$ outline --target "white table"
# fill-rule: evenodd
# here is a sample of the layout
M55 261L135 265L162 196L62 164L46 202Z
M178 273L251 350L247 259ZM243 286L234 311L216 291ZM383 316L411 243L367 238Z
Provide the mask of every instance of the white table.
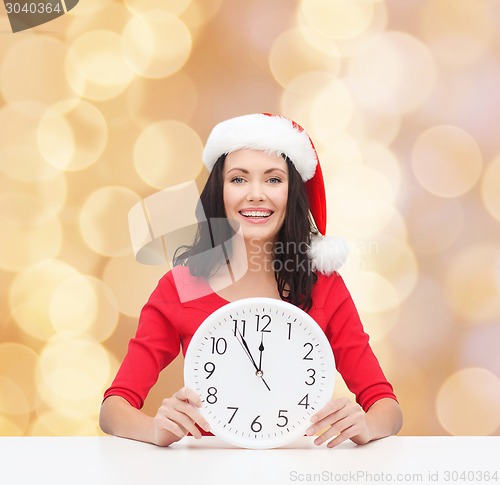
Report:
M348 442L333 449L313 445L311 438L303 438L285 448L269 450L252 450L238 449L213 437L206 437L199 441L190 437L166 448L114 437L0 437L0 483L5 485L30 484L70 485L79 484L189 484L211 485L241 484L264 485L327 483L388 483L392 484L423 483L458 484L479 483L500 484L500 437L390 437L361 447Z

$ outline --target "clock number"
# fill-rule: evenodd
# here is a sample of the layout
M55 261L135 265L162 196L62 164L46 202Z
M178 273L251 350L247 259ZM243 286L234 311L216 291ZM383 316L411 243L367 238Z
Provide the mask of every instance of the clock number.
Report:
M309 351L307 353L303 358L303 360L313 360L313 358L308 356L311 354L311 353L313 349L313 345L310 343L306 343L302 346L305 347L303 348L310 347Z
M215 364L212 362L206 362L204 366L204 370L206 371L208 375L206 378L206 379L210 378L213 373L215 370Z
M239 330L238 320L237 319L233 319L234 325L234 336L236 337ZM242 330L243 331L239 332L244 338L245 334L246 320L241 320L242 324Z
M305 381L305 384L309 386L310 386L314 385L315 381L315 378L314 378L316 371L315 373L315 369L310 368L309 370L308 368L306 372L311 372L311 376L310 374L309 378L312 379L312 382L308 382L308 380Z
M308 398L308 394L306 394L301 400L298 404L303 406L307 409L309 407Z
M217 389L214 387L210 387L207 389L208 393L206 400L209 404L215 404L217 401L217 395L216 397Z
M278 422L275 424L279 427L283 427L287 426L288 422L288 418L283 414L281 413L286 413L289 411L285 410L279 410L278 417L278 419L282 419L285 421L281 424Z
M261 317L261 316L257 314L256 316L257 320L256 325L256 331L259 332L264 332L268 333L272 331L270 329L268 330L267 328L271 322L271 318L270 316L266 314ZM265 323L264 327L260 331L260 325L261 319L263 324ZM267 322L266 324L264 321L265 319Z
M211 337L212 343L212 354L216 353L220 355L224 354L226 352L227 348L227 343L225 339L221 337L221 338L216 339L215 337Z
M292 339L291 338L292 324L291 322L287 322L288 328L288 340Z
M256 420L261 417L258 415L251 424L251 430L256 433L260 432L262 429L262 424Z
M234 411L229 420L228 419L228 423L229 425L235 416L239 408L235 407L229 407L228 405L227 409L230 410L234 410Z

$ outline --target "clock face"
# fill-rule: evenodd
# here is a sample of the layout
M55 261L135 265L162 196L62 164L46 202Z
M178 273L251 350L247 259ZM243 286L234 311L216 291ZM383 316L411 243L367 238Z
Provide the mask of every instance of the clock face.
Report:
M250 298L227 304L208 317L200 326L191 341L186 354L184 368L185 385L197 392L203 403L201 413L210 424L214 435L232 444L248 448L271 448L281 446L301 436L310 425L310 417L327 403L332 398L335 376L334 358L329 342L318 324L306 313L292 304L269 298Z

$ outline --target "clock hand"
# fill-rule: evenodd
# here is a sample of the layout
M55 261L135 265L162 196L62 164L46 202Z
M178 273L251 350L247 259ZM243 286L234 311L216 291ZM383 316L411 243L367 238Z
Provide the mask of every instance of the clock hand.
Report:
M259 363L258 370L262 372L262 354L264 350L263 341L263 331L261 334L261 342L258 350L259 350L260 353L259 358Z
M235 334L238 341L241 344L256 370L256 375L262 379L262 381L265 385L270 392L271 390L266 382L263 377L262 372L257 365L252 355L251 354L250 350L246 341L239 330L239 328L237 331L239 335L240 338Z

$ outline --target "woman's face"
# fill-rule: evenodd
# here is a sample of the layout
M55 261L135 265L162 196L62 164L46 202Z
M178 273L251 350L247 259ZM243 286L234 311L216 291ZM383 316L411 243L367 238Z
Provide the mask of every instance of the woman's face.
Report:
M223 177L223 197L226 217L239 223L245 239L264 242L270 241L274 242L279 231L283 224L285 216L288 196L288 169L286 161L280 156L271 155L261 151L246 149L242 149L226 155Z

